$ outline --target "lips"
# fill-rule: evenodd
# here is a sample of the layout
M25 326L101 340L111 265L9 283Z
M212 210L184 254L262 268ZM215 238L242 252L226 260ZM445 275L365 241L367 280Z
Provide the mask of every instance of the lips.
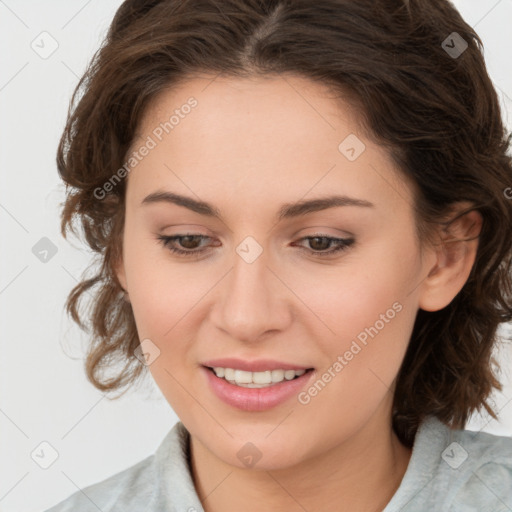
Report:
M307 370L313 368L310 366L304 366L300 364L294 364L275 360L263 359L261 360L249 361L236 358L223 358L221 359L214 359L202 362L202 365L209 368L219 367L226 368L230 368L252 372L261 372L269 370L276 370L280 369L287 370Z
M241 387L231 383L222 378L217 377L211 368L207 366L201 366L201 372L205 379L205 384L216 397L229 406L247 412L262 412L297 399L298 394L316 378L316 373L314 369L306 370L304 374L291 380L287 380L261 388L253 388ZM258 364L246 364L245 368L263 368L258 371L265 371L271 368L276 369L287 367L291 369L300 369L295 366L274 361L259 361ZM230 365L239 366L241 360L224 360L208 361L208 364ZM248 369L244 371L256 371Z

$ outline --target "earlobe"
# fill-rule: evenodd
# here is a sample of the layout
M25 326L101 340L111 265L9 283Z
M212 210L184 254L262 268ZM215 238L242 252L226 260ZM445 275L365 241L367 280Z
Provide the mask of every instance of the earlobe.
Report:
M478 247L478 239L482 225L482 217L478 211L473 210L449 223L447 229L443 228L440 234L440 242L436 251L436 262L430 269L427 276L422 285L418 306L425 311L437 311L447 306L461 290L467 281L475 261Z
M124 264L121 256L115 265L114 263L114 269L117 280L124 292L124 299L128 302L130 302L129 297L127 290L127 285Z

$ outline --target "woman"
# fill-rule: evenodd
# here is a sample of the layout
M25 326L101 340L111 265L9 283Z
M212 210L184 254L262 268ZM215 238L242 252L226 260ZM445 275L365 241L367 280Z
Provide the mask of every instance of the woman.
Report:
M233 0L127 1L118 9L105 42L79 84L58 152L58 170L69 188L62 216L63 235L78 220L90 247L98 253L102 268L75 287L68 298L68 310L82 327L90 319L91 343L86 363L87 377L102 392L126 388L149 371L179 419L154 455L104 481L85 488L52 508L51 512L97 510L262 511L351 511L512 510L512 439L463 430L470 414L483 408L496 419L488 397L501 386L493 370L492 352L500 323L512 321L511 278L512 204L507 193L512 182L512 165L497 96L485 67L479 37L446 0L320 0ZM96 298L89 316L78 310L80 298L95 288ZM124 366L111 378L116 360Z

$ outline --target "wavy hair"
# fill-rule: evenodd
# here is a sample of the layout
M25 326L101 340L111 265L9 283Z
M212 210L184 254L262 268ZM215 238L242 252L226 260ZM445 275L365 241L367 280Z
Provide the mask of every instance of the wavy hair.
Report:
M65 239L77 221L87 244L95 253L93 275L76 284L67 298L66 309L76 323L91 335L84 368L91 383L103 392L126 389L147 371L133 354L140 344L130 303L125 300L114 270L121 253L125 203L125 178L101 200L96 192L123 164L142 116L150 101L160 92L200 72L238 78L290 73L327 85L351 102L365 135L386 148L402 176L414 185L416 223L421 242L428 242L435 226L446 225L446 214L458 201L468 201L471 207L463 212L477 210L483 218L476 259L466 283L450 304L436 312L418 311L409 345L397 377L392 414L394 430L405 445L411 446L418 427L424 416L432 414L453 428L463 428L472 413L484 407L493 418L498 419L488 400L494 389L502 390L495 372L500 370L493 356L500 323L512 321L511 253L512 249L512 158L507 153L512 137L505 128L496 91L485 67L482 41L448 0L127 0L119 7L105 37L75 89L57 154L58 171L67 188L61 215L61 230ZM80 306L86 293L93 296L86 309ZM113 377L105 376L121 362Z

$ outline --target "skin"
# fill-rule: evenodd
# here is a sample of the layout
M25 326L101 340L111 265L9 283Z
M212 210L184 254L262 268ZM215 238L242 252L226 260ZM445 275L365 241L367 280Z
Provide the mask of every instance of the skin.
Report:
M421 247L416 239L411 185L398 174L385 150L361 135L350 107L319 84L297 76L283 75L271 78L240 79L198 76L160 94L145 112L133 148L138 148L154 129L192 96L199 102L128 174L122 260L117 264L117 275L132 305L140 340L148 338L161 352L148 368L162 392L191 435L191 468L196 489L207 512L235 510L260 511L382 510L397 490L412 452L400 443L391 426L391 409L395 379L407 347L419 307L430 312L447 306L466 282L475 258L478 240ZM358 334L371 326L397 301L403 309L305 406L295 397L265 412L243 412L220 401L210 389L199 365L208 359L231 356L249 360L269 358L315 368L317 378L348 350ZM344 205L277 222L275 215L282 204L330 195L335 192L372 202L373 208ZM145 196L158 190L167 190L211 203L221 211L223 222L167 202L140 205ZM211 237L191 243L173 243L184 251L210 247L198 259L174 255L156 237L189 233ZM476 236L481 225L481 215L472 211L440 238ZM335 246L303 239L317 235L355 239L354 245L330 257L317 256ZM357 159L350 162L337 148L349 134L354 134L367 146ZM253 236L264 252L250 265L234 250L248 236ZM249 441L263 454L254 468L246 467L236 454Z

